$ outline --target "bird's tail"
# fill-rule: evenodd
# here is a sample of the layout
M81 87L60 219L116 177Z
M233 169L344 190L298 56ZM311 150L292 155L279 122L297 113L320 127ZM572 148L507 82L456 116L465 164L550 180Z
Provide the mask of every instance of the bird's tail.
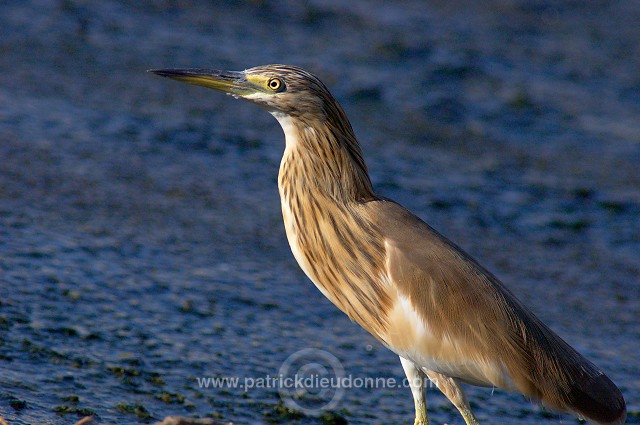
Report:
M598 371L599 375L590 375L585 374L577 379L569 390L567 400L567 408L572 410L576 415L592 422L603 425L618 425L624 423L626 418L626 406L625 401L620 391L614 383L602 372Z
M527 382L519 382L526 388L519 388L522 392L539 401L546 407L555 410L570 412L587 421L601 425L618 425L624 423L626 418L626 405L622 393L614 383L598 368L540 322L536 320L543 329L545 347L554 347L554 350L535 350L544 358L539 358L535 361Z

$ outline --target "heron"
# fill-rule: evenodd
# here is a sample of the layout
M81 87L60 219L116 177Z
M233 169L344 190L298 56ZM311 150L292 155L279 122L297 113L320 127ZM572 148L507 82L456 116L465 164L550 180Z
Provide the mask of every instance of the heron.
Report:
M297 263L324 296L399 357L410 386L415 406L415 425L428 425L425 383L428 377L459 411L467 425L480 424L471 409L462 384L500 388L517 393L554 411L568 413L597 424L622 424L626 417L626 405L621 392L605 373L584 357L548 327L495 276L464 251L403 206L375 192L359 144L345 112L320 79L299 67L275 64L238 71L223 71L207 69L156 69L149 72L176 80L217 90L258 105L273 115L282 127L285 138L285 147L278 174L278 187L287 239Z

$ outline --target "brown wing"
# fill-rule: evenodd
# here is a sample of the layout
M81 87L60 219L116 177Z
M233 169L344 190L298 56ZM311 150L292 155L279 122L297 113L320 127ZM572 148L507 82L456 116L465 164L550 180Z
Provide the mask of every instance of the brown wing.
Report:
M387 247L387 266L391 281L400 293L409 298L417 313L435 336L459 346L473 361L490 363L506 369L516 389L527 396L553 409L573 412L599 423L621 423L626 415L625 402L619 390L606 375L576 351L545 325L514 296L499 280L460 249L407 210L392 201L381 200L365 204L364 211L377 225L385 239ZM466 380L474 383L476 376ZM466 376L456 376L464 381Z

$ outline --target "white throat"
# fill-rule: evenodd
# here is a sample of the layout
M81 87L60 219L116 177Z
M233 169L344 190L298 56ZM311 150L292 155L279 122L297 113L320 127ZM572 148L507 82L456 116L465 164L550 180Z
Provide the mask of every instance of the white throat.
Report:
M297 143L297 130L290 115L288 115L279 111L270 112L278 121L282 128L285 135L286 150L293 148Z

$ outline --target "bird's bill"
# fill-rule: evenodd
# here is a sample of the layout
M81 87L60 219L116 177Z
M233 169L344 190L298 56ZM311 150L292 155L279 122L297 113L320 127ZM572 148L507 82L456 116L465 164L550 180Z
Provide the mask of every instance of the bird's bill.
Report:
M259 91L255 85L248 81L244 72L211 70L203 69L155 69L148 71L154 74L195 85L207 87L227 93L236 96L246 96Z

